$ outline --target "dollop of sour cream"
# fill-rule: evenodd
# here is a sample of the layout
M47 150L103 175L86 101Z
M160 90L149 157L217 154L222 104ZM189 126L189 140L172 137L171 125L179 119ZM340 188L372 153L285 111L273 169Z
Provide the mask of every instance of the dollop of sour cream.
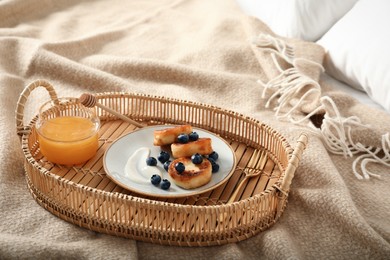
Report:
M146 165L146 160L150 155L150 148L146 147L141 147L134 152L129 158L125 166L125 175L131 180L137 183L142 184L149 184L151 176L155 174L160 175L162 178L162 173L159 167Z

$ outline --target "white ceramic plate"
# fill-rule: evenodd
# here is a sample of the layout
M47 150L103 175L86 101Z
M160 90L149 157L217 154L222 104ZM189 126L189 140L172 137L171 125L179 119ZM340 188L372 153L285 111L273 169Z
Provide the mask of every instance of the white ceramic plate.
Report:
M148 180L144 183L135 182L125 174L125 167L128 160L135 151L142 147L148 147L151 151L150 156L157 158L161 151L161 147L153 145L154 130L168 128L173 126L162 125L164 126L152 126L143 128L123 136L113 142L106 151L103 160L104 169L110 178L119 185L131 191L150 196L167 198L172 197L184 197L199 194L215 188L227 181L234 171L236 164L236 158L232 149L228 143L218 136L208 131L197 128L193 128L199 135L199 137L208 137L212 139L212 144L213 148L219 155L217 162L220 166L219 172L213 173L211 181L207 184L196 189L187 190L176 186L171 180L171 187L167 190L162 190L159 186L155 186ZM160 168L164 178L170 180L169 174L164 169L162 164L159 161L156 166ZM137 172L132 172L132 174L140 174Z

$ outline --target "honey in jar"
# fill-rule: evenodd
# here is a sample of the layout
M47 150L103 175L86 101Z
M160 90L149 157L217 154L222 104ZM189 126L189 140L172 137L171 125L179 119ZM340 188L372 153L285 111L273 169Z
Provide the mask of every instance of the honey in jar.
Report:
M95 155L98 148L98 131L100 124L99 120L92 109L83 106L75 100L69 99L64 100L60 100L56 102L52 101L45 105L41 108L37 125L39 145L41 153L45 156L48 161L59 164L68 165L74 165L84 163Z

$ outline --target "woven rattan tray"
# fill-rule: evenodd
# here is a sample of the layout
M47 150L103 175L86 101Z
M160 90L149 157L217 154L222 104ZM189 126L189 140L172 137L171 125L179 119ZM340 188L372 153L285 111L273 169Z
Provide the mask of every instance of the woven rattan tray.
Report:
M177 124L189 124L212 132L229 142L235 153L237 161L236 169L228 181L211 191L191 197L166 199L147 197L126 190L117 185L107 177L103 167L102 159L105 151L112 141L137 128L98 108L96 110L102 122L100 132L99 149L96 156L81 166L69 167L51 164L41 155L35 127L36 117L27 125L23 125L24 106L31 92L38 87L43 87L49 92L51 99L56 99L57 95L52 85L43 80L38 80L27 86L21 94L17 104L16 115L17 132L21 138L22 150L25 156L25 170L28 187L35 200L47 210L62 219L90 230L153 243L186 246L202 246L217 245L244 240L268 228L278 220L286 205L290 185L307 141L306 135L301 134L294 150L279 133L263 123L236 113L212 106L167 98L127 93L102 93L95 95L99 102L146 125ZM244 176L243 170L256 149L268 151L268 159L261 176L251 178L234 203L226 203Z

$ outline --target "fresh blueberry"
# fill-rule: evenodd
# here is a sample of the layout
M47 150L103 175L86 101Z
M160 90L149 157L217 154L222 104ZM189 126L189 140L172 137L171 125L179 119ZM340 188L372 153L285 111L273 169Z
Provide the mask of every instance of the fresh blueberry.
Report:
M198 164L202 163L203 159L203 157L199 154L197 153L193 155L192 154L191 159L194 164Z
M214 173L218 172L220 167L219 164L215 163L213 164L212 165L212 173Z
M163 179L160 186L162 188L160 189L167 190L169 189L171 184L169 180L165 179Z
M215 164L216 162L213 158L207 157L207 158L210 162L211 164Z
M185 170L185 165L181 162L179 162L175 164L175 168L178 173L180 174L184 172Z
M167 172L168 170L168 169L171 163L171 160L166 161L163 165L164 168Z
M178 142L181 143L188 143L189 139L189 136L186 134L180 134L178 137Z
M154 173L151 177L151 183L154 185L158 185L161 181L161 177L159 175L155 174Z
M214 151L212 153L208 155L208 157L214 159L212 160L217 161L219 157L218 153Z
M152 157L148 157L146 160L146 164L149 166L155 166L157 165L157 161L156 158Z
M170 156L169 153L165 152L166 151L161 151L157 159L162 163L164 163L169 160Z
M219 171L219 164L216 163L214 159L210 158L207 158L210 162L212 166L212 173L215 173Z
M189 141L194 141L198 140L199 136L198 133L194 132L191 132L189 135Z

